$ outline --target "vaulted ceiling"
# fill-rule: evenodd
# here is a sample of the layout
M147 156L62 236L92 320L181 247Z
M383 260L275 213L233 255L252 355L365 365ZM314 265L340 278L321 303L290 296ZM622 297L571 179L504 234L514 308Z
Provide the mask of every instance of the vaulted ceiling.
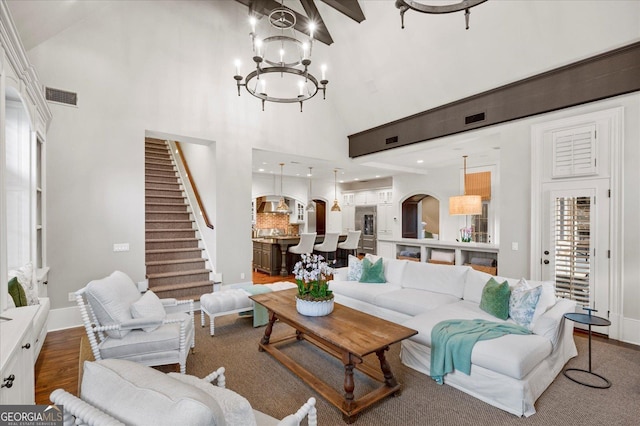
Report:
M401 29L399 12L392 0L284 0L284 6L296 11L302 33L309 18L322 23L321 35L325 44L318 43L317 54L328 63L329 83L326 101L315 99L309 102L328 102L343 120L347 135L358 132L577 61L640 40L640 0L598 1L578 0L535 1L521 0L506 1L490 0L472 9L471 28L465 31L463 13L431 15L408 11L405 16L405 29ZM26 49L31 49L118 1L49 0L7 0L8 4ZM459 163L461 154L477 147L486 155L497 155L490 131L479 137L464 135L448 138L445 144L439 141L426 143L432 150L417 167L417 147L385 153L384 166L397 171L418 171L438 165ZM236 0L239 16L252 11L263 15L280 2L275 0ZM211 0L213 8L227 1ZM373 157L368 163L376 163L379 159ZM188 7L189 1L178 2Z

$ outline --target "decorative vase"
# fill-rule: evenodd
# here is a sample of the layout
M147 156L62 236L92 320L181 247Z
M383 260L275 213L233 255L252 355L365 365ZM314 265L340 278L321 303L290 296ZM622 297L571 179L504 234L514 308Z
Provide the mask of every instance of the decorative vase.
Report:
M315 301L317 300L306 300L296 297L296 306L297 310L301 315L310 316L325 316L329 314L333 311L334 307L334 299Z

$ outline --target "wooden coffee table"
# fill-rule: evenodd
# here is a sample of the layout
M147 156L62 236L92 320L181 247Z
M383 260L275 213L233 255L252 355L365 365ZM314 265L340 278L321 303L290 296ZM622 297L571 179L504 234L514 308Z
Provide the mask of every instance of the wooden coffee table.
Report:
M259 350L267 352L298 376L343 413L343 419L348 423L353 423L358 413L389 395L399 395L401 385L396 380L385 357L385 353L391 345L417 334L417 331L367 314L336 303L332 313L323 317L307 317L297 313L295 299L296 289L282 291L250 296L255 302L264 306L269 312L269 322L259 346ZM279 349L278 345L287 342L304 339L341 360L344 365L344 394L336 390ZM379 387L355 400L354 395L355 387L353 369L355 368L382 384ZM294 334L272 341L270 337L276 320L280 320L297 330ZM364 363L364 356L375 353L379 361L379 369L373 367Z

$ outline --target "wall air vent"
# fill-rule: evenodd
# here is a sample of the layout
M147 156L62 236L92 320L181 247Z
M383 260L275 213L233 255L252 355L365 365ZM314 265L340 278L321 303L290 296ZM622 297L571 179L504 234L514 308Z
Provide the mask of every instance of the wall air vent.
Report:
M386 144L390 144L397 143L398 141L398 136L393 136L395 137L386 138Z
M78 97L77 93L70 92L52 88L46 87L45 89L45 93L47 101L49 101L63 104L77 106L77 101Z
M484 113L480 113L468 116L465 117L465 125L466 125L482 121L486 120L485 119L485 113L483 112Z

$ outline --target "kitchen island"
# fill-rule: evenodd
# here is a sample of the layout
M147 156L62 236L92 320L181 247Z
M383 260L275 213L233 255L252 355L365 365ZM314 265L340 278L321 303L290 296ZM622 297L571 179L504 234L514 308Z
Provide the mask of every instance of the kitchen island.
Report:
M257 238L253 238L253 269L273 275L277 275L286 276L290 274L299 256L288 253L288 247L299 244L300 239L300 235L282 235ZM337 249L337 262L344 261L347 257L343 250ZM316 235L315 245L324 242L324 235ZM346 240L346 235L340 235L339 242Z

